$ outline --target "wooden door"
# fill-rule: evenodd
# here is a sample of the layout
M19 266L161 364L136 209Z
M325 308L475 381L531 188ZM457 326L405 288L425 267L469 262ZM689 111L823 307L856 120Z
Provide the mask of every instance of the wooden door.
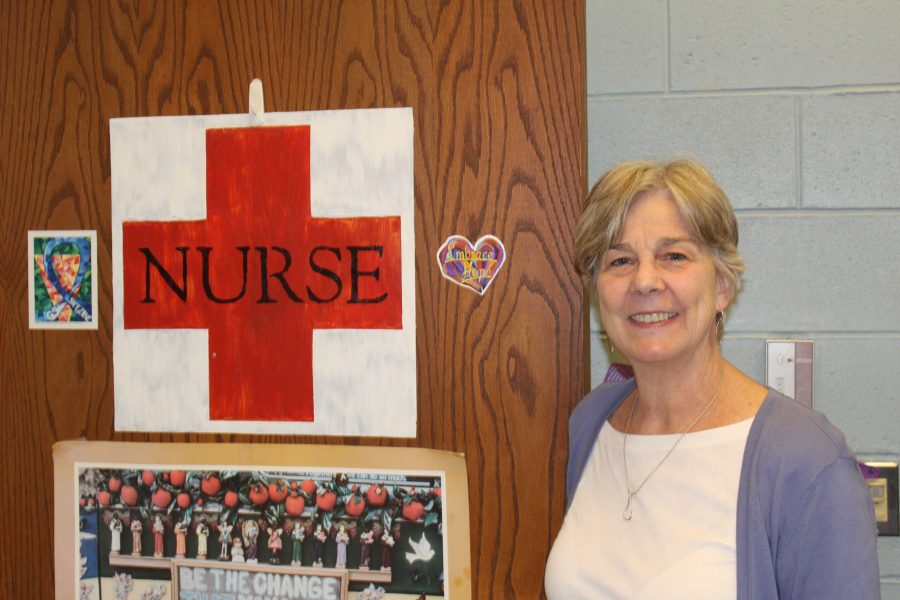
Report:
M4 416L0 425L4 488L0 513L5 549L0 555L0 596L14 598L52 598L52 443L67 439L159 441L270 441L422 446L466 453L469 472L473 588L476 599L541 597L545 558L563 516L567 417L585 387L585 309L579 281L571 265L573 225L585 190L584 4L582 0L371 0L281 2L259 1L10 1L0 3L0 284L0 312L6 316L0 335ZM125 434L114 431L112 394L109 119L113 117L247 112L247 85L255 76L264 80L267 111L409 106L414 108L418 359L418 434L414 440L218 435ZM98 231L101 323L98 331L29 331L27 318L26 231L30 229L94 229ZM482 298L441 278L433 257L442 240L454 232L474 239L491 232L504 241L509 258L496 282Z

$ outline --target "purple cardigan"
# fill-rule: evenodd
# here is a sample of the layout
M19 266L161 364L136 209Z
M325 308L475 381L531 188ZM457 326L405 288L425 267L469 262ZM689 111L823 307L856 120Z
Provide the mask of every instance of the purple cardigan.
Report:
M877 534L872 503L852 452L847 448L843 435L821 415L774 391L770 390L752 423L744 453L739 484L736 522L737 600L810 599L842 599L867 600L881 598L876 546ZM634 380L605 384L591 391L573 412L569 424L570 451L567 472L567 505L570 504L601 427L634 387Z

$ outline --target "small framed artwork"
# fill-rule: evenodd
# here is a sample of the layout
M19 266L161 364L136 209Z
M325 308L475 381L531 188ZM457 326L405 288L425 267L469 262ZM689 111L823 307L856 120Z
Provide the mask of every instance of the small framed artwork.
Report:
M458 454L426 449L299 445L203 444L153 444L106 442L64 442L54 445L56 596L94 600L131 597L194 600L346 600L467 598L471 597L467 480L464 458Z
M98 317L97 310L96 231L88 230L67 231L28 231L28 296L29 328L34 329L97 329Z

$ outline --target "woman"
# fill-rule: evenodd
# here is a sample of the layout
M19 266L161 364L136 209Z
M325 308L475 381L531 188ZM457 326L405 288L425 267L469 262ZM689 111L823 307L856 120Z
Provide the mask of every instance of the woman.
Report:
M586 286L596 291L601 319L610 342L632 365L636 378L595 388L577 407L569 424L568 511L548 560L545 582L548 599L604 598L727 598L752 599L797 598L879 598L874 515L870 500L855 461L840 432L822 416L758 384L722 358L719 345L724 329L724 313L740 284L744 263L737 250L737 223L726 196L708 172L694 160L679 160L668 163L629 162L612 169L593 187L576 230L576 262Z

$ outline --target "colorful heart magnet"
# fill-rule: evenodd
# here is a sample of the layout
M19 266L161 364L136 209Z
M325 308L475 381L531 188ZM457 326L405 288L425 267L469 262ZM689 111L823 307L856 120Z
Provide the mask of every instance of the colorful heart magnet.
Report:
M493 235L486 235L478 239L474 246L466 237L459 235L451 235L441 246L436 255L438 264L444 277L459 285L483 295L494 279L505 261L506 255L504 246L500 239Z

